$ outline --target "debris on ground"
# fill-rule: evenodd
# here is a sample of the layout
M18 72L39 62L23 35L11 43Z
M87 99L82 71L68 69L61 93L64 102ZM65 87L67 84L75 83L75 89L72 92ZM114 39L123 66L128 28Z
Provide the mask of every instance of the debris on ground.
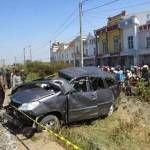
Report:
M18 150L18 142L16 137L12 134L5 128L1 125L3 124L0 124L0 150Z

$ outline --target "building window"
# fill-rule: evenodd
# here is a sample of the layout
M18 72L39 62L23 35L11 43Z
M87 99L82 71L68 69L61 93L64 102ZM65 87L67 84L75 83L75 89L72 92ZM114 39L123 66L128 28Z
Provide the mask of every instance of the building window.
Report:
M128 39L128 47L129 49L133 49L134 48L133 41L133 36L129 36Z
M104 53L108 50L107 49L106 40L103 40L102 43L103 54Z
M150 48L150 37L146 37L146 47L149 48Z
M114 46L114 52L118 52L120 49L119 37L118 36L114 36L113 40Z

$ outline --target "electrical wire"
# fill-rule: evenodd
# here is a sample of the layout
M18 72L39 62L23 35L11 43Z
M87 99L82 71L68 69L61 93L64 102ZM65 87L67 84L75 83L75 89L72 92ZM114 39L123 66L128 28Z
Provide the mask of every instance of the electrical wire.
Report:
M57 34L52 40L56 40L56 38L57 38L66 31L69 27L69 26L73 24L74 22L78 17L77 15L76 17L75 17L64 27L62 31ZM41 54L41 51L40 53L36 53L35 57L36 56L38 55ZM44 52L43 50L42 53Z
M57 38L63 33L64 33L65 30L69 28L69 26L73 24L76 19L79 17L77 16L75 16L63 29L63 30L58 33L53 39L53 40L57 40L55 39Z
M58 35L58 33L68 22L71 18L72 16L73 18L73 16L76 12L78 9L79 8L75 8L73 11L65 20L56 30L53 34L50 35L54 36ZM34 48L36 51L41 49L49 44L49 41L47 42L48 41L44 42L39 48L39 46L36 48Z
M112 0L112 1L105 3L95 7L83 10L83 13L86 12L94 10L102 7L110 5L116 2L121 1L119 0Z
M139 3L135 4L126 6L124 7L115 8L113 9L109 9L101 10L101 12L109 12L107 11L111 12L109 11L115 11L123 9L126 9L139 6L143 6L149 4L150 4L150 1L145 1L147 2ZM93 10L97 9L96 7L95 9L89 10L84 10L85 13L89 12Z

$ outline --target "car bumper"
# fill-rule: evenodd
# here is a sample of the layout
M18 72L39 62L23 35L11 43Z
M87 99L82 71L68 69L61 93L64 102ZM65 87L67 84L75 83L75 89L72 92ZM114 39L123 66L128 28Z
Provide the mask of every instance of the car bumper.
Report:
M24 115L20 113L20 112L15 110L12 108L7 108L6 111L5 115L4 113L4 118L7 122L12 124L16 126L32 126L33 125L33 121L28 118ZM30 115L30 117L34 119L34 117L31 117Z
M17 119L16 119L10 115L6 113L4 115L4 119L8 121L7 122L12 124L16 126L20 126L20 127L24 125L20 122L22 121L20 121Z

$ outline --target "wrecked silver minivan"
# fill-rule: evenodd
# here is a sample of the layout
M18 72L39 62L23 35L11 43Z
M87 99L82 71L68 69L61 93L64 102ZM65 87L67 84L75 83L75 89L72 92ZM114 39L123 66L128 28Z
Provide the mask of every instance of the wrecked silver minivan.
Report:
M111 115L117 107L118 103L118 98L120 93L119 86L118 82L112 74L105 73L96 67L82 67L84 68L76 67L69 68L63 69L59 71L59 77L55 77L50 80L45 80L38 82L34 82L22 85L17 88L12 92L11 101L7 108L7 112L6 116L7 120L17 126L31 126L41 131L41 128L32 121L10 106L14 106L38 122L42 123L48 128L53 130L57 130L61 124L68 124L74 122L96 118L102 116Z

